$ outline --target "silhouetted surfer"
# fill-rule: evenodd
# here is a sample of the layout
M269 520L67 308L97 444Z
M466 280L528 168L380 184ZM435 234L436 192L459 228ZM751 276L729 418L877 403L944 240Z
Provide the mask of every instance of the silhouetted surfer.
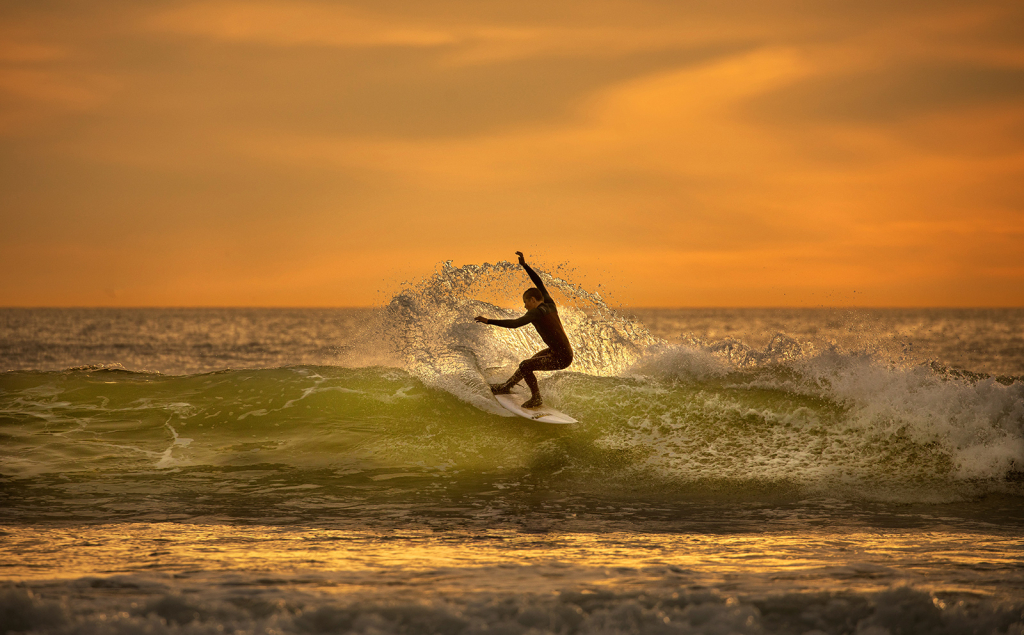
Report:
M518 319L510 320L490 320L482 316L477 316L475 321L506 328L516 328L532 323L541 337L548 346L520 364L515 374L505 384L492 384L491 389L494 394L508 394L519 381L524 379L533 394L529 400L521 405L525 408L537 408L543 404L535 371L550 371L563 369L569 366L573 359L573 352L560 320L555 303L547 291L540 277L528 266L522 253L517 251L519 262L536 286L523 292L523 300L527 313Z

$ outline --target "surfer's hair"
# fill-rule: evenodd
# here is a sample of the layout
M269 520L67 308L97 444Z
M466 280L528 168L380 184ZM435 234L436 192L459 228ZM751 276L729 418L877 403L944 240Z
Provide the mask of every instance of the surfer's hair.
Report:
M526 298L530 298L543 301L543 295L539 289L535 288L528 288L523 294L524 299Z

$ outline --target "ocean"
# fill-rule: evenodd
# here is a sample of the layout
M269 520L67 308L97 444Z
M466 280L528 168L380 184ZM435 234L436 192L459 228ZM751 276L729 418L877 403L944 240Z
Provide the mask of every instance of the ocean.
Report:
M443 266L373 309L0 309L0 633L337 633L524 634L853 633L1024 633L1024 309L635 309L616 307L564 275L546 275L577 355L568 370L540 374L545 401L580 421L565 427L510 416L488 395L487 380L502 379L542 345L531 327L512 331L476 324L474 315L519 316L526 279L517 265Z

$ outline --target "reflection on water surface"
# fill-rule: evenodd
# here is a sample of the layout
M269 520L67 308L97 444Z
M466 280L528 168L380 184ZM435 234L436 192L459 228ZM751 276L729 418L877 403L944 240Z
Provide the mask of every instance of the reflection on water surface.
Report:
M301 584L330 593L380 594L381 589L397 585L414 594L521 591L551 593L570 588L579 589L667 587L705 588L757 595L773 592L838 591L874 592L898 585L924 586L935 591L1024 599L1024 537L965 532L875 531L719 534L669 534L624 532L531 534L515 532L350 531L313 528L153 523L66 527L6 527L5 532L5 575L10 580L29 581L143 574L162 578L203 576L209 583L241 577L249 584L266 585L265 574L273 574L273 584Z

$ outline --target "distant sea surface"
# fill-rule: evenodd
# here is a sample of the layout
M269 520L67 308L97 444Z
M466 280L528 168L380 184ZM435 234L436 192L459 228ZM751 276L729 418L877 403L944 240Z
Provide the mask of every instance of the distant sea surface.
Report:
M504 377L542 345L530 327L511 331L473 323L474 315L517 316L524 278L516 266L503 264L445 268L376 309L0 309L0 632L30 633L659 633L1024 633L1024 309L615 309L571 281L548 277L577 356L570 369L541 375L544 398L580 422L557 427L510 416L491 399L485 382Z

